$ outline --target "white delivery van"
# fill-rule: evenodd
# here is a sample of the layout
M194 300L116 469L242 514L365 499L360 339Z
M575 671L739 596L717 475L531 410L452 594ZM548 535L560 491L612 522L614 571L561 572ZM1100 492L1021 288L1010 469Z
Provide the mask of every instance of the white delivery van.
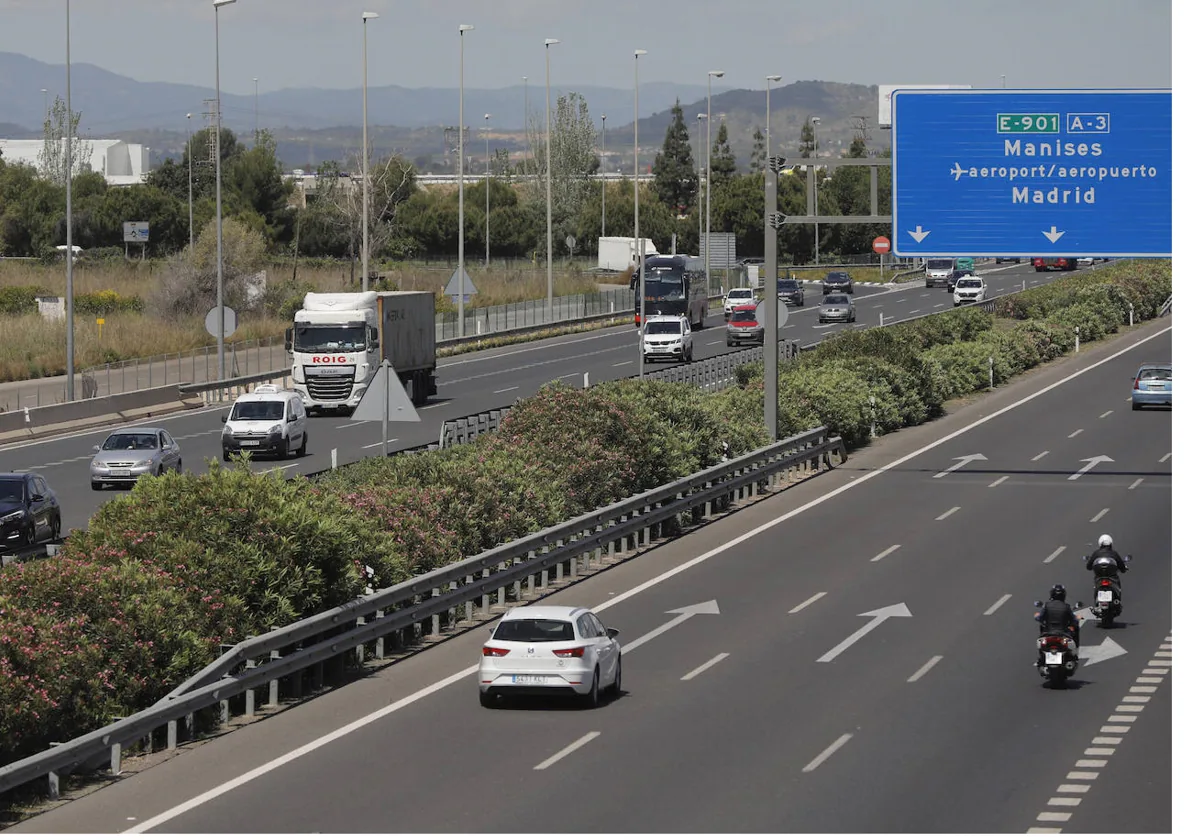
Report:
M229 413L223 417L222 448L224 461L230 461L233 453L271 454L283 459L293 452L299 456L306 455L307 439L307 418L302 399L298 393L267 384L258 386L253 393L243 395L238 398Z

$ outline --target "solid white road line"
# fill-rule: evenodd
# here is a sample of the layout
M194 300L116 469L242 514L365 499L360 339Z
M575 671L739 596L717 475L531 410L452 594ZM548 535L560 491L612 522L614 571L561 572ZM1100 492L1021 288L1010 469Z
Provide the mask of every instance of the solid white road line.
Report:
M614 367L622 366L631 364L635 363L632 361L623 361L625 362L621 362L613 364Z
M943 657L942 655L935 655L911 676L908 678L907 682L914 683L917 681L936 665Z
M1089 521L1095 523L1099 521L1103 516L1109 512L1110 508L1104 508Z
M544 770L585 745L596 738L601 734L599 731L592 731L577 740L562 750L534 767L535 770Z
M521 386L512 386L507 388L496 390L493 393L497 394L504 393L515 390L516 390Z
M956 512L961 509L958 505L950 509L936 518L936 521L941 521L946 519L952 515Z
M802 768L802 772L808 773L816 769L846 743L852 738L852 734L844 734L828 747L808 764Z
M711 659L680 678L683 681L689 681L709 668L715 665L729 656L729 653L721 653Z
M985 611L984 615L987 616L993 615L1000 607L1013 596L1010 594L1005 594L1000 598L990 607Z
M1031 459L1031 461L1037 461L1049 454L1049 451L1044 451L1039 454Z
M881 552L869 561L873 563L878 561L886 557L901 547L901 544L895 544Z
M802 603L790 610L788 614L794 614L799 612L817 601L829 593L825 592L819 592Z
M988 488L993 488L999 485L1009 478L1008 474L997 479L990 484Z
M1067 546L1059 546L1056 550L1047 557L1043 562L1045 565L1050 563L1066 550Z
M334 427L339 430L349 428L350 428L367 423L374 421L367 420L363 420L341 425Z

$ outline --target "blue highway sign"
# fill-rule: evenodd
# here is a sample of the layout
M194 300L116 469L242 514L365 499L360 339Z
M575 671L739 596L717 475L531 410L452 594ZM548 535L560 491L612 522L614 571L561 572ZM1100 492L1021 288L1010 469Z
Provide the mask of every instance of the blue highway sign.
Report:
M1171 257L1172 205L1172 111L1171 90L987 90L900 89L893 92L893 252L900 257L1004 256L1015 257Z

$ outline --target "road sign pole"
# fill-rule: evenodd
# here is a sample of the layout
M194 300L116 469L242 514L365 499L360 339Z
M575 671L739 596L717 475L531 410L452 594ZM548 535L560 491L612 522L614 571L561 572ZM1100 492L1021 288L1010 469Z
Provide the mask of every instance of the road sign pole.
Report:
M778 351L779 347L777 274L778 270L777 243L779 215L777 211L778 175L782 158L770 158L765 173L764 249L765 253L764 304L760 309L764 314L764 415L769 443L778 440Z
M382 450L385 457L389 454L388 447L388 425L390 409L390 376L391 368L390 361L386 359L378 370L376 375L382 375L384 379L384 409L382 413Z

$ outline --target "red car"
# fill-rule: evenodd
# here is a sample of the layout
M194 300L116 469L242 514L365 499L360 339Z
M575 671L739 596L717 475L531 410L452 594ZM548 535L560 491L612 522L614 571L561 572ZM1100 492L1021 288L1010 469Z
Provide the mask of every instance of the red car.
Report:
M764 343L764 326L758 322L756 317L757 309L756 305L748 304L734 307L727 325L727 346L740 345L745 342L760 344Z
M1078 266L1078 262L1077 258L1068 258L1064 257L1052 258L1039 258L1033 258L1033 265L1036 272L1043 272L1052 269L1067 271L1068 270L1076 270Z

